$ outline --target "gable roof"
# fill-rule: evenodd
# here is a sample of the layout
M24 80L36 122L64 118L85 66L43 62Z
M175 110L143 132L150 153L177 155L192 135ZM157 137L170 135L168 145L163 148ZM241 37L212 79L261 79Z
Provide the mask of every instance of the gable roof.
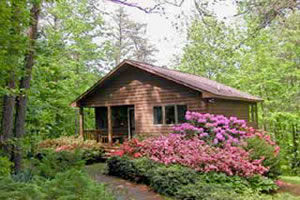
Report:
M261 98L254 96L236 89L217 82L204 77L199 76L186 73L171 69L160 67L150 64L138 61L131 60L125 59L115 68L111 71L85 92L72 102L71 106L77 106L77 102L92 92L106 80L116 72L122 67L128 65L135 67L161 77L167 79L195 90L203 93L203 98L215 98L235 100L239 100L249 102L256 102L263 101Z

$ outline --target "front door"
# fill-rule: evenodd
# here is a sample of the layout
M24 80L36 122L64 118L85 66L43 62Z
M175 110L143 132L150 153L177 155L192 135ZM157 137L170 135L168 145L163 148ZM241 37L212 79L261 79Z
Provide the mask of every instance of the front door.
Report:
M135 133L135 121L134 114L135 116L134 111L134 107L129 107L128 110L128 138L131 139Z

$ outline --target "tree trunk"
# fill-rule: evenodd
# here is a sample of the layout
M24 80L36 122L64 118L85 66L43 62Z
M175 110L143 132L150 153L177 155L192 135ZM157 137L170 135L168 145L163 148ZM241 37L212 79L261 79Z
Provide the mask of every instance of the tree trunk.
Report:
M15 128L15 135L17 140L23 137L25 132L25 118L27 103L27 92L30 87L30 83L32 72L32 68L34 64L35 49L37 36L38 25L38 21L40 10L40 2L34 2L32 7L30 11L30 25L28 33L28 38L29 40L27 52L25 56L24 71L24 76L21 78L20 83L21 94L17 97L16 113ZM17 173L21 168L22 154L20 141L17 141L14 158L15 170Z
M9 145L6 143L8 139L12 137L13 125L14 110L15 104L15 96L12 94L8 94L3 96L3 105L2 124L2 134L0 139L0 143L4 146L2 146L5 153L5 155L6 153L9 157L10 155ZM10 75L9 79L7 83L7 86L9 90L15 89L15 76L14 72L11 72Z
M11 21L13 25L10 28L10 32L11 36L8 50L6 54L7 58L6 64L9 70L8 75L6 82L6 86L10 93L3 95L3 102L2 119L1 123L2 127L2 133L0 136L0 142L5 153L8 157L12 157L12 150L11 145L7 144L8 139L13 138L14 119L15 99L15 95L13 90L16 88L16 69L18 65L17 59L20 55L20 51L17 47L19 43L16 36L19 36L21 32L21 28L22 20L20 14L20 6L27 3L23 1L19 4L13 1L11 5L11 10L12 14L11 17ZM13 55L14 57L11 59L7 59Z

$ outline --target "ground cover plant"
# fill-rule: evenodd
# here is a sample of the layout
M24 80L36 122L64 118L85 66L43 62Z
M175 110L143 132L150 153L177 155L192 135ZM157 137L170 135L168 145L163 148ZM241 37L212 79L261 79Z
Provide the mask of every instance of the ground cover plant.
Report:
M97 183L88 176L84 171L85 160L82 160L82 157L79 151L72 152L64 151L57 152L47 149L49 150L44 150L42 156L25 160L26 163L23 169L17 173L9 174L12 164L6 157L0 157L0 173L0 199L6 200L15 199L29 200L66 199L75 200L79 199L94 200L99 199L99 197L104 200L114 200L115 198L107 189L104 184Z
M108 162L109 170L110 174L131 180L148 184L156 191L165 195L174 196L180 199L217 199L218 194L223 194L227 191L229 199L237 199L236 195L248 193L269 193L275 191L277 187L274 181L278 175L279 153L279 148L271 139L267 134L247 126L245 121L232 117L228 118L221 115L204 114L193 112L186 112L186 123L181 124L174 127L174 132L168 135L150 138L143 140L134 139L122 145L120 151L115 152L116 157L111 158Z

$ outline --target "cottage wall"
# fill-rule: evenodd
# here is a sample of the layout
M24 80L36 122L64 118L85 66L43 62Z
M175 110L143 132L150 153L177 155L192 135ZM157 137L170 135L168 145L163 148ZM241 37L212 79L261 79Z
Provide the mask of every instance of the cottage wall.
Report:
M188 110L200 112L207 112L237 116L242 119L248 119L248 105L249 104L237 101L228 101L218 100L213 104L208 105L204 99L202 99L202 93L157 76L131 66L122 67L122 68L107 80L97 89L92 93L86 96L79 102L81 106L93 107L104 106L129 105L134 105L135 111L135 129L136 134L144 135L157 135L171 132L172 125L153 125L153 106L172 104L183 104L187 105Z

